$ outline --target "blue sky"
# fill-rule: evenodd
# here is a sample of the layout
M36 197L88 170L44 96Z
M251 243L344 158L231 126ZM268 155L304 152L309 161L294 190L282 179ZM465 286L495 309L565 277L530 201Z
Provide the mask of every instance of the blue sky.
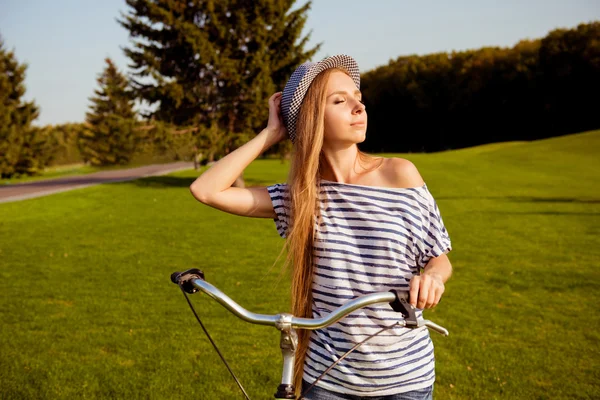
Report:
M311 33L310 45L324 43L313 61L335 54L344 53L354 56L363 72L385 64L401 55L457 51L488 46L513 47L519 40L541 38L555 28L575 28L578 24L600 20L600 0L503 0L406 1L402 0L313 0L304 34ZM97 87L96 78L104 67L104 57L111 57L123 72L127 71L128 61L121 48L129 45L128 33L116 21L120 12L127 9L124 0L55 0L0 0L0 33L7 49L14 50L19 62L28 64L26 83L27 89L26 100L34 99L41 109L37 125L83 121L89 105L89 98Z

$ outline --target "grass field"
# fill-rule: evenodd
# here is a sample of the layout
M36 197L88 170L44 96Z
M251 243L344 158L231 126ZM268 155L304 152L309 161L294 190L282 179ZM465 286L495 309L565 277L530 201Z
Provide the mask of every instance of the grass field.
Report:
M178 288L168 280L173 271L196 267L204 269L207 279L252 312L269 313L288 311L288 281L273 264L283 244L272 221L228 215L196 202L187 189L197 173L189 170L164 177L154 177L131 182L103 185L20 202L0 204L0 399L116 399L243 398L201 330ZM449 256L455 270L441 304L424 315L450 330L449 338L432 333L436 349L436 399L590 399L600 397L600 177L600 130L534 142L502 143L434 154L401 154L416 164L438 203L454 246ZM279 336L275 329L242 323L205 295L191 296L203 321L253 399L271 399L280 378ZM288 166L275 160L257 160L244 171L247 184L262 185L285 181Z

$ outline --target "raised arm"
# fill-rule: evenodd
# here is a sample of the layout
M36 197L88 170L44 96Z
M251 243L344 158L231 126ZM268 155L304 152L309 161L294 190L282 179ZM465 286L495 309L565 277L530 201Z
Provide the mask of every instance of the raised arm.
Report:
M227 155L214 164L193 182L190 188L192 195L199 201L214 208L233 214L251 217L275 218L275 213L266 187L246 188L230 187L249 164L268 148L277 143L287 136L285 128L281 118L280 111L281 91L272 95L269 100L269 119L267 127L251 140Z

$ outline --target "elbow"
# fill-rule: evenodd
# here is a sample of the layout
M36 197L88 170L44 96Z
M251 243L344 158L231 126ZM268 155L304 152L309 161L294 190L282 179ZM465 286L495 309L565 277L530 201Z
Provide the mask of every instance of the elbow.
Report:
M196 180L195 182L190 185L190 191L194 198L200 202L204 204L208 204L209 202L209 198L208 194L204 192L200 189L200 184L199 186Z

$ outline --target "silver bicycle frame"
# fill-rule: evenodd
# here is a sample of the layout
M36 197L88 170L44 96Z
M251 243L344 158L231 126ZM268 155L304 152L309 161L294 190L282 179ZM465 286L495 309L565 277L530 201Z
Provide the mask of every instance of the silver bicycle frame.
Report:
M211 297L242 320L255 324L273 326L281 332L280 345L283 358L282 385L293 385L295 352L298 340L295 329L299 328L303 329L314 330L326 327L338 321L353 311L372 304L393 302L396 298L395 294L391 292L381 292L364 295L354 299L334 310L327 316L319 319L299 318L287 313L282 313L274 315L257 314L246 310L213 285L201 279L191 279L190 281L193 286ZM418 319L418 327L425 326L434 330L445 336L448 336L448 330L428 320ZM399 321L399 326L405 326L404 321Z

